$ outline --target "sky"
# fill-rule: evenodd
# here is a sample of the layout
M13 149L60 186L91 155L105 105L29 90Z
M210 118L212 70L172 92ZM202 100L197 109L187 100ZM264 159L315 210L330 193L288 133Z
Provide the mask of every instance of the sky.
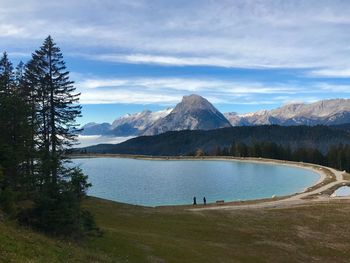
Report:
M80 0L40 1L0 0L0 51L7 51L13 62L28 61L33 51L41 45L45 37L51 35L63 53L70 75L81 95L80 102L83 107L83 117L78 121L82 124L89 122L110 122L122 115L141 111L145 109L158 110L174 106L184 95L198 94L208 99L221 111L242 113L275 108L289 103L302 102L308 103L323 99L340 98L350 98L350 1L294 0L219 0Z

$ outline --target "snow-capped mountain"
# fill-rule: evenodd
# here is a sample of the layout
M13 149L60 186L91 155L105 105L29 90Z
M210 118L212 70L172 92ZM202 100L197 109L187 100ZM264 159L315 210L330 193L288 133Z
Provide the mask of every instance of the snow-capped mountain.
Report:
M166 116L162 118L157 121L149 128L145 130L144 135L151 135L163 133L168 131L191 130L208 130L221 128L226 127L231 127L229 122L209 101L202 97L197 95L192 95L188 96L184 96L181 102Z
M182 101L173 109L169 108L161 111L153 112L148 110L138 113L132 114L128 114L115 120L112 124L106 123L99 124L95 123L89 123L84 126L83 135L101 135L124 136L152 135L170 131L185 130L187 129L194 130L198 129L203 130L207 130L233 126L241 126L264 125L274 124L281 125L319 125L317 124L332 125L350 123L350 99L338 99L324 100L309 104L301 103L288 104L273 110L261 110L253 113L239 114L234 112L222 114L207 100L197 95L192 95L188 96L184 96Z
M225 116L233 126L252 125L279 124L277 125L319 125L317 124L332 125L346 123L350 123L350 99L332 99L330 100L324 100L309 104L301 103L289 104L269 111L265 110L259 111L258 112L239 115L235 113L224 113Z
M143 134L145 130L152 126L156 121L168 115L172 110L172 108L168 108L160 111L153 112L148 110L138 113L132 114L128 114L117 119L111 124L105 123L100 124L94 123L89 123L83 126L83 135L102 135L125 136L135 136Z
M153 112L148 110L143 111L139 113L132 114L128 114L122 117L117 119L112 123L112 128L113 134L117 134L119 135L123 133L128 133L128 131L134 135L138 135L143 134L145 130L154 125L158 120L163 118L167 116L172 110L172 108L168 108L160 111Z

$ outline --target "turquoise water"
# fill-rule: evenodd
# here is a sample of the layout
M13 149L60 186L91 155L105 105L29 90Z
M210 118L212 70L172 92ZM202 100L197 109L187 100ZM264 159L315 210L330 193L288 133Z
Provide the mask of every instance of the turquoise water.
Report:
M85 173L89 176L89 180L93 185L88 194L93 196L125 203L150 206L185 204L191 204L193 197L197 196L197 202L201 203L205 195L208 203L218 200L223 200L227 201L257 199L290 194L303 191L307 187L317 182L319 178L318 174L309 170L288 166L229 161L205 160L141 160L121 158L90 158L86 159L74 159L73 163L79 165Z

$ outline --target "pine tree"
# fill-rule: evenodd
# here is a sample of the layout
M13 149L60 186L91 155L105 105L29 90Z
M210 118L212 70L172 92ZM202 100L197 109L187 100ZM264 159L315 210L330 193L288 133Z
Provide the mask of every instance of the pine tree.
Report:
M14 153L12 147L13 137L11 133L12 119L11 113L13 107L12 103L14 84L14 76L12 63L9 60L6 52L4 52L2 57L0 60L0 162L3 164L5 180L6 184L14 184L14 176L15 168L12 162L14 157Z
M23 168L25 157L26 139L27 141L26 130L27 122L25 117L26 115L26 108L19 84L22 77L21 71L22 64L17 67L15 73L11 63L8 58L5 52L0 61L0 142L0 147L1 151L0 156L0 162L4 168L4 176L2 183L3 193L6 193L6 196L2 196L3 202L8 203L7 207L9 207L9 201L18 201L7 197L14 196L13 192L17 192L17 199L25 194L24 187L24 173Z
M31 110L27 98L26 92L25 71L25 66L23 62L19 62L14 73L15 79L15 88L13 92L13 97L12 102L13 106L12 111L13 118L12 125L13 129L11 132L15 138L13 143L15 148L16 155L18 160L17 164L19 169L18 173L20 177L19 183L21 188L19 190L26 196L31 189L28 184L28 180L30 176L28 168L33 161L34 157L34 150L31 149L32 140L31 131L29 120L31 114Z
M28 67L34 67L35 72L31 74L36 76L37 88L37 97L39 105L38 109L39 127L39 134L41 134L40 147L43 151L45 161L51 164L47 167L50 175L50 179L54 184L58 179L60 162L64 159L63 156L65 147L70 147L75 140L76 134L76 125L75 120L80 114L81 106L77 104L79 99L80 94L76 94L73 82L69 80L69 73L66 69L62 54L50 36L44 42L43 46L33 54L33 60Z
M31 60L27 64L19 63L15 71L5 52L0 59L0 208L8 213L19 210L18 216L21 221L48 232L61 235L80 236L87 231L92 231L96 233L97 229L92 216L81 208L81 203L86 195L86 190L90 185L81 170L68 164L68 160L65 155L67 150L75 143L77 128L75 120L80 114L81 107L78 103L80 93L76 93L68 72L60 50L49 36L44 42L41 48L34 53ZM20 200L25 200L27 204L34 204L29 208L21 208Z
M33 59L28 62L24 67L23 84L23 94L28 111L27 117L28 133L28 139L26 157L26 168L27 186L33 191L35 191L36 186L42 184L42 176L38 176L39 158L38 149L40 145L40 138L43 136L40 134L39 123L40 118L39 117L40 110L39 94L40 80L44 78L45 75L37 63L40 60L36 59L35 54L33 54Z
M76 93L72 82L69 78L69 73L66 68L61 51L49 36L45 40L41 48L34 53L31 60L26 67L26 93L31 99L30 103L32 112L31 120L32 138L36 142L32 145L37 153L37 168L34 172L38 191L33 208L24 218L26 222L46 231L53 233L67 235L80 233L86 219L92 220L86 211L81 210L80 205L88 187L87 178L77 167L69 168L68 160L65 156L66 151L75 143L77 127L75 120L80 114L81 107L78 103L80 93Z

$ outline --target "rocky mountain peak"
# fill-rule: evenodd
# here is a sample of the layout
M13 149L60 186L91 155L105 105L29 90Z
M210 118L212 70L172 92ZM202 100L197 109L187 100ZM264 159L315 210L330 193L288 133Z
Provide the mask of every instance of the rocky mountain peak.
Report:
M170 114L154 123L154 125L145 131L145 134L150 135L162 133L167 131L180 130L207 130L220 128L227 127L231 126L227 119L207 100L201 96L192 94L188 96L184 96L181 102L177 104L173 111Z

